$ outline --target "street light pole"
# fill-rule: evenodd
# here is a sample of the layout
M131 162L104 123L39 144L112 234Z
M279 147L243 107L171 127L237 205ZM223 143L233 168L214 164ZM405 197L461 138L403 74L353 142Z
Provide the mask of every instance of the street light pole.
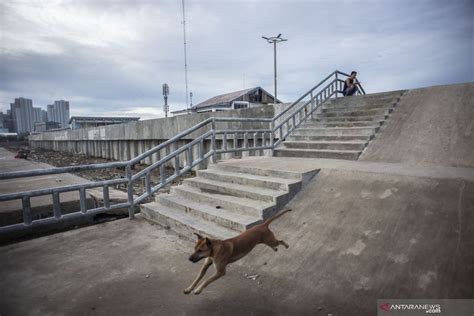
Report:
M273 43L274 47L274 102L276 105L277 101L277 57L276 44L288 40L281 38L282 33L275 37L266 37L262 36L262 38L266 40L269 44Z
M274 48L274 94L275 98L274 102L276 105L277 101L277 61L276 63L277 58L276 53L277 55L276 46L276 41L273 42Z

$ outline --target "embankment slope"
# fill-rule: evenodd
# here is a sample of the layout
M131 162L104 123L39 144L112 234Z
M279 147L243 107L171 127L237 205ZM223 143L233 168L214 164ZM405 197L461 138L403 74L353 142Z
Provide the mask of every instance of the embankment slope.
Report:
M366 161L389 162L416 164L433 164L447 166L474 167L474 83L461 84L444 86L439 86L410 90L403 96L398 106L358 160Z
M289 243L290 249L281 249L276 253L264 246L260 246L239 264L246 267L250 266L261 275L266 291L270 291L283 305L301 308L302 314L318 314L317 307L335 315L371 315L376 313L378 298L470 298L474 292L474 252L474 181L453 179L417 178L408 176L381 174L347 170L323 169L291 204L294 211L286 214L271 225L277 237Z

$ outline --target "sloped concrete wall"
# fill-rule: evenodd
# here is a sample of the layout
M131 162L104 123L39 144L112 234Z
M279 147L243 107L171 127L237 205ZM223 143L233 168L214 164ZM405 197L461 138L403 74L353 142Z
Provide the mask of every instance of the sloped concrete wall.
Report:
M474 167L474 83L433 87L411 90L402 98L398 106L385 123L359 159L363 161L387 162L417 164L432 164L455 167Z
M474 269L474 224L473 219L474 191L474 181L470 180L415 177L346 170L322 169L289 206L294 210L274 221L270 227L278 239L286 241L289 245L289 249L280 248L276 254L268 246L260 245L235 265L258 274L266 289L284 306L301 306L303 314L319 315L318 306L324 307L325 315L372 315L376 309L377 298L471 298L474 288L472 281Z

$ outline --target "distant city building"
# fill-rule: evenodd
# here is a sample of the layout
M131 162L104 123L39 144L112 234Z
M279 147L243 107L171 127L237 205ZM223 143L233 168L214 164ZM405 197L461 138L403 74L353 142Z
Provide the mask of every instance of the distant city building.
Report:
M20 97L15 99L15 102L10 104L10 108L11 118L13 125L13 131L11 132L22 133L30 132L34 131L34 122L43 122L45 118L43 112L45 111L40 108L33 107L32 100L30 99Z
M8 109L6 114L5 114L2 112L0 112L0 132L5 133L13 133L14 131L13 121L10 114L12 112L9 110Z
M256 87L247 89L229 93L216 96L211 98L192 107L191 108L191 112L197 113L208 112L247 108L258 106L263 104L274 103L274 97L262 88L260 87ZM175 115L185 114L189 112L186 109L170 112Z
M15 99L15 102L10 104L11 108L11 112L14 128L14 132L18 133L22 133L31 132L33 129L34 116L34 112L32 102L33 100L20 97Z
M41 108L33 107L33 125L38 122L43 122L43 116L42 112L43 110Z
M8 133L9 131L7 127L6 128L4 123L6 118L7 120L7 115L2 112L0 112L0 133Z
M35 122L34 125L34 132L39 133L44 132L50 130L56 129L60 129L61 128L61 124L58 122L49 121L47 122Z
M137 121L141 118L137 117L96 117L76 116L72 116L69 121L69 123L72 129L77 129L82 128L102 126L109 125L125 123L135 121Z
M48 122L47 111L42 109L41 112L41 118L42 116L41 122Z
M47 121L52 121L60 123L62 128L64 128L68 127L68 123L70 118L70 115L69 102L64 100L60 100L58 101L54 101L54 104L50 105L47 106Z

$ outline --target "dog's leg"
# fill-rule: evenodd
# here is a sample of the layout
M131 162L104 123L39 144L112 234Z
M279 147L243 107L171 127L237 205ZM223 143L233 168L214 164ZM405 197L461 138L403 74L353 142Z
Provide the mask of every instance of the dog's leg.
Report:
M285 242L282 240L277 240L273 233L269 229L263 240L264 244L268 245L270 247L275 251L279 250L278 249L277 247L280 245L282 245L286 247L287 248L289 248L289 245Z
M203 289L211 283L223 276L225 275L225 265L223 266L216 266L217 271L216 272L215 274L206 280L201 283L193 293L196 294L196 295L201 293Z
M212 259L208 258L206 258L202 267L196 278L191 285L184 290L185 295L186 294L189 294L195 287L205 274L212 263Z

